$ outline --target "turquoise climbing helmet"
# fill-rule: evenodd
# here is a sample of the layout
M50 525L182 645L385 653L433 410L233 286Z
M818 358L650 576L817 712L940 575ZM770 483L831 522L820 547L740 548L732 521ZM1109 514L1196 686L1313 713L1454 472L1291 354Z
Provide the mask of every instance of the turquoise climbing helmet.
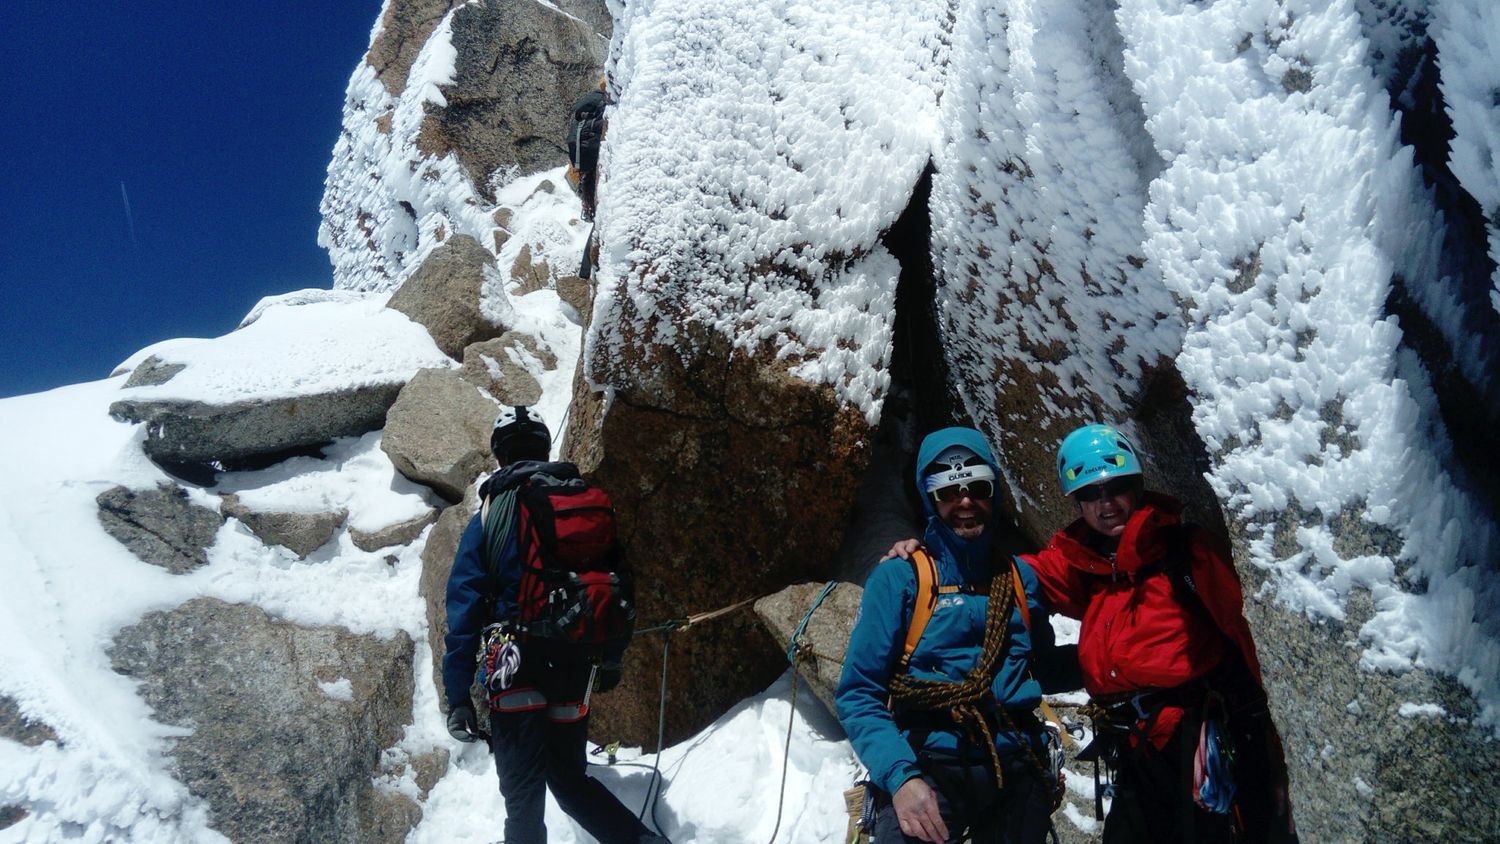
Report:
M1070 433L1060 444L1057 463L1060 485L1065 496L1082 487L1112 477L1142 474L1142 468L1134 446L1112 426L1094 424L1081 427Z

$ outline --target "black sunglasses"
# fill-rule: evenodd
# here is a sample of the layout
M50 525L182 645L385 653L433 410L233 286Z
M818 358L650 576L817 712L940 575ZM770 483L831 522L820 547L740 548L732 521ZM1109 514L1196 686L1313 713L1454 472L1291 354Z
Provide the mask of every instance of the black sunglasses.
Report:
M943 503L954 503L966 496L973 500L987 500L991 498L994 490L992 482L987 480L977 480L962 484L957 484L934 489L931 493L934 499Z
M1102 482L1082 487L1072 493L1078 502L1094 502L1105 496L1113 497L1125 494L1133 491L1140 487L1141 483L1139 476L1132 475L1110 479Z

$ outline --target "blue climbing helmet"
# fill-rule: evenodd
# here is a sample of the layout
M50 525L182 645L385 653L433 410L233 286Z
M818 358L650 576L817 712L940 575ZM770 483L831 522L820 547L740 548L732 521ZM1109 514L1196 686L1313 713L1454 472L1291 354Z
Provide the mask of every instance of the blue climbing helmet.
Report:
M1093 424L1078 428L1065 437L1059 448L1057 465L1060 484L1064 495L1069 495L1079 488L1108 478L1142 474L1142 467L1134 446L1115 428L1107 425Z

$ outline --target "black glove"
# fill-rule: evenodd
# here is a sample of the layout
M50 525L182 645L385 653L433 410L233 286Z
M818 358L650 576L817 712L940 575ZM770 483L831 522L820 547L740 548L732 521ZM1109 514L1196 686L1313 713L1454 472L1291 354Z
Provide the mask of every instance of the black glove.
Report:
M609 692L618 686L622 679L623 669L619 662L607 662L600 665L596 674L594 690L601 693Z
M451 736L459 741L467 743L476 741L478 737L478 725L475 711L470 704L461 704L453 707L447 718L447 728Z

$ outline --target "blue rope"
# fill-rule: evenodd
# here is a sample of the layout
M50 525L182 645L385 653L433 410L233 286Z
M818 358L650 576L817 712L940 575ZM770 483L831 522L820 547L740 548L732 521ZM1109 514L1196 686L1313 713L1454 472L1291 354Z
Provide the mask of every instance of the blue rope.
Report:
M786 654L789 662L795 664L795 656L799 640L812 616L824 600L838 584L837 579L828 582L812 605L800 621L791 637Z

